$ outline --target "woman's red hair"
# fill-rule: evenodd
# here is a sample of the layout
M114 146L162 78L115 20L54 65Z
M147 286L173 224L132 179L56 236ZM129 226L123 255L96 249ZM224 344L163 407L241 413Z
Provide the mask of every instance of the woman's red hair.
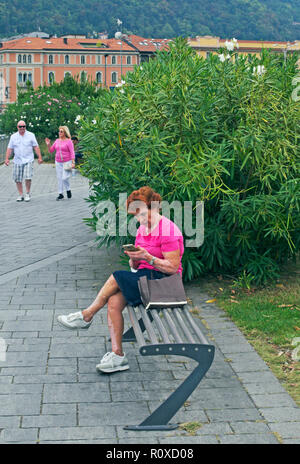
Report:
M139 189L132 192L129 196L127 200L127 210L128 210L130 203L134 202L135 201L141 201L145 203L148 209L151 209L151 205L154 201L156 203L154 203L157 207L157 204L161 202L162 199L161 196L148 186L144 186Z

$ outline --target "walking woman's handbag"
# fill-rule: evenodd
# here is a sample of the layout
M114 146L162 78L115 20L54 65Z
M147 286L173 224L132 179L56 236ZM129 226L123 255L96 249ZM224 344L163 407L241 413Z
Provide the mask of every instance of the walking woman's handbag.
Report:
M63 158L61 148L61 142L59 142L59 146L61 159L63 163L63 168L66 171L71 171L72 169L72 160L71 160L64 162L63 162Z
M65 161L67 162L63 162L63 169L67 171L71 171L72 169L72 161Z
M138 285L142 301L145 309L154 309L168 307L177 307L184 306L187 302L185 292L180 274L173 274L173 275L159 279L149 279L145 276L140 277L138 281Z

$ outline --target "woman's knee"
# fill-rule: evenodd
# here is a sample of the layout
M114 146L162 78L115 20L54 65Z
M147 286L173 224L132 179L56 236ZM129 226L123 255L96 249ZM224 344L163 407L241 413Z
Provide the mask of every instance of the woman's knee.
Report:
M122 312L126 305L126 301L122 293L123 292L117 292L117 293L109 297L107 304L108 312L109 314L114 313L122 313Z

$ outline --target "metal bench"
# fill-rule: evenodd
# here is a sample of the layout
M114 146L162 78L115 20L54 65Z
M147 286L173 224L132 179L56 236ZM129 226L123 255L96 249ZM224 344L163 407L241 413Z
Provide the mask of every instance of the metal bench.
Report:
M171 430L177 428L179 424L169 424L170 419L172 418L198 385L210 367L213 361L215 349L213 345L209 344L190 313L188 307L178 308L169 308L150 310L146 311L144 307L141 305L135 308L131 306L127 306L128 312L132 327L123 334L123 342L137 342L141 356L173 355L185 356L198 362L198 365L176 390L147 418L139 425L131 425L124 427L127 430ZM144 332L148 334L144 338Z

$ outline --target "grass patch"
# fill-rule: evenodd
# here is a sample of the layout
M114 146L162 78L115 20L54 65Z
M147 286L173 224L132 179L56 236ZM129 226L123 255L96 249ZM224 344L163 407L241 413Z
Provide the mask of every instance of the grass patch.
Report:
M183 430L192 436L196 434L197 430L199 430L202 426L202 424L198 422L185 422L187 423L183 423L179 424L179 429L182 430Z
M279 281L264 288L252 288L245 290L236 286L236 281L219 276L204 278L197 281L202 290L209 294L216 304L224 310L241 330L246 337L295 401L300 407L300 360L294 357L300 358L300 340L300 281L299 277L300 271L299 265L290 265L282 273Z

